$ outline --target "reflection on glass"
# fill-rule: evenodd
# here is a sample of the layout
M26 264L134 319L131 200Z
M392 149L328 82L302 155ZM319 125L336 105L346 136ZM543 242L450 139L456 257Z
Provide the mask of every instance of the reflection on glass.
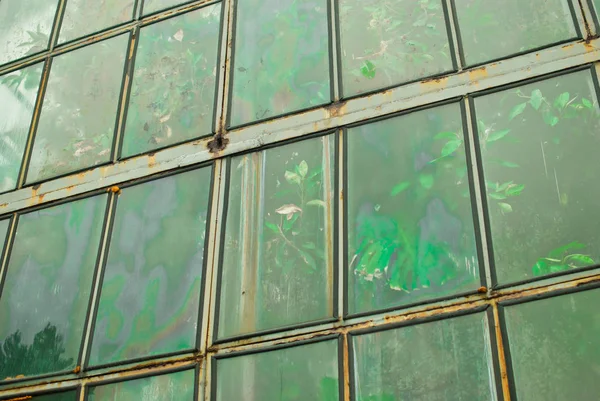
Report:
M16 188L24 152L42 73L43 64L37 64L0 77L0 134L0 192L11 190Z
M338 360L337 339L326 341L247 355L215 360L217 371L217 378L216 401L228 401L232 400L245 401L261 400L278 401L299 401L303 400L320 401L339 401L338 376Z
M135 67L123 144L122 155L126 157L212 133L217 60L217 52L219 36L220 3L193 12L142 28L136 56Z
M575 38L577 34L569 4L569 0L505 0L501 1L479 0L454 0L456 12L464 55L467 65L477 64L545 46Z
M185 3L192 1L190 0L144 0L143 10L143 14L146 15Z
M224 240L224 253L221 265L222 270L218 337L222 338L318 320L332 316L333 300L333 200L334 136L329 135L230 159L230 172L229 193Z
M117 111L129 35L122 35L56 57L53 61L36 134L27 176L27 183L35 182L90 167L110 160Z
M357 336L353 337L354 363L355 372L354 376L357 399L365 401L391 401L400 400L423 401L480 401L497 400L488 327L488 322L485 314L480 313Z
M77 391L70 391L68 392L54 393L42 395L36 395L31 398L27 398L27 400L32 401L77 401L78 399ZM19 398L15 399L19 401ZM25 400L25 398L22 399Z
M246 0L236 4L236 16L235 39L231 125L239 125L330 102L327 0Z
M196 343L205 237L205 231L211 179L211 167L192 171L148 182L131 188L125 188L119 196L106 267L103 280L90 357L90 365L97 365L178 351L193 349Z
M595 222L600 218L597 202L597 172L600 166L596 151L600 146L600 116L591 74L586 70L476 98L475 105L487 194L497 278L500 283L524 280L544 275L595 264L600 261L600 236Z
M63 18L58 42L59 44L101 31L132 20L134 12L134 0L68 0Z
M346 97L418 79L452 70L453 66L442 4L442 0L427 0L418 2L413 0L340 0L339 6L340 14L342 76L343 80L343 92Z
M600 319L597 306L600 301L600 290L591 290L518 305L509 306L504 309L510 353L517 397L519 401L533 401L592 400L597 399L600 389L599 375L600 371Z
M75 369L79 352L104 219L107 195L100 195L25 214L19 217L16 234L8 265L7 275L0 300L0 379L21 375L28 376Z
M88 401L95 401L194 401L195 383L196 379L195 370L187 370L179 372L127 381L91 387L88 392Z
M0 5L0 64L4 64L17 59L42 52L48 48L52 26L59 0L1 0Z
M348 158L348 183L346 192L348 201L348 247L349 313L358 313L414 303L476 289L479 285L479 274L460 108L456 103L349 129L347 134Z

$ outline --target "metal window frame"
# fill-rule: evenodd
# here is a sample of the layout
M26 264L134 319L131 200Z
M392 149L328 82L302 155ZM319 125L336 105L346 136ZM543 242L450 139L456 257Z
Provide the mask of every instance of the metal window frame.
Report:
M351 381L351 336L366 330L380 330L484 310L488 318L495 374L501 378L496 390L502 400L515 400L511 381L508 344L502 319L502 307L534 298L553 296L596 287L600 281L600 265L505 285L495 285L491 240L476 130L472 97L583 68L600 71L600 40L597 36L600 25L592 0L568 0L580 38L512 55L477 66L465 66L455 10L455 0L442 0L448 38L456 66L455 71L348 97L343 96L341 84L340 32L338 0L327 0L332 103L290 113L232 128L228 126L230 112L235 8L237 0L191 0L144 16L141 3L130 21L58 45L59 28L68 0L59 0L48 50L0 65L0 76L44 61L43 69L23 160L29 159L52 58L66 52L126 33L130 35L123 82L117 115L115 141L121 141L139 31L141 27L218 3L222 8L212 136L203 137L121 160L115 151L121 143L113 144L111 163L35 183L24 184L24 167L20 171L18 189L0 194L0 218L10 220L0 265L0 277L6 277L10 248L17 228L17 216L35 210L102 193L114 186L126 186L212 164L212 182L209 200L202 292L199 308L198 349L172 355L163 355L76 371L0 382L0 399L71 389L77 389L79 401L86 400L87 387L189 369L196 369L196 398L210 401L214 390L213 360L240 352L256 352L283 345L338 338L341 400L349 401L354 387ZM474 222L479 225L478 247L481 287L476 292L355 315L345 314L347 272L345 235L348 231L346 218L347 202L344 195L347 185L346 132L348 127L408 113L419 108L429 108L444 102L460 102ZM217 341L214 330L218 305L218 278L226 209L228 156L260 150L310 137L330 134L336 136L336 149L334 233L335 304L334 319ZM114 220L117 194L111 192L108 196L104 230L99 251L103 259L98 261L90 303L98 303L100 264L105 264L110 233L107 222ZM89 309L82 349L89 349L93 318ZM597 96L600 91L595 81Z

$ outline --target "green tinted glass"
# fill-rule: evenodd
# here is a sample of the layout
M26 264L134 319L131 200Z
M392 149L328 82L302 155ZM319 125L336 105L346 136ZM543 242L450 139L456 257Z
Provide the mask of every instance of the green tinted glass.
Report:
M211 180L211 168L203 168L123 189L118 199L108 257L103 280L90 357L90 365L97 365L191 349L195 348L204 255L205 232Z
M236 4L236 16L232 104L230 125L239 125L330 102L327 0L246 0Z
M0 220L0 257L1 257L4 247L7 235L8 235L8 228L10 224L10 219L3 219L5 220Z
M394 306L410 304L476 289L480 285L478 263L460 107L455 103L349 129L347 134L348 182L346 191L348 203L348 247L349 313L367 312Z
M192 1L193 0L144 0L143 10L143 14L146 15L151 14L156 12Z
M135 0L68 0L62 21L59 39L59 44L101 31L132 20L134 12Z
M0 91L3 97L2 107L0 107L0 178L0 192L11 190L16 187L31 123L42 72L43 64L37 64L0 77Z
M219 330L218 334L220 338L266 330L332 317L333 299L333 238L334 136L329 135L230 159L229 195L224 237L220 299Z
M214 362L217 366L217 378L216 401L228 401L232 400L247 401L258 400L281 401L339 401L338 366L338 359L337 340L321 342L218 360Z
M126 157L210 134L212 130L214 104L221 5L216 4L193 12L142 28L135 61L135 69L130 98L122 151L122 156Z
M88 401L95 401L194 401L195 384L196 378L195 370L188 370L179 372L116 383L91 387L88 392Z
M36 134L27 176L27 182L35 182L101 164L110 160L118 104L121 88L128 35L123 35L57 56L52 62L52 66Z
M533 401L592 400L597 399L600 389L598 361L600 360L600 316L597 311L596 302L600 302L600 290L592 290L518 305L508 306L504 310L515 392L519 401Z
M505 0L501 1L479 0L454 0L456 14L464 55L467 65L473 65L527 51L578 37L570 7L570 0Z
M597 206L596 173L600 165L596 151L600 146L600 122L598 105L591 73L586 70L476 98L475 106L480 148L482 154L497 278L500 283L524 280L598 263L600 259L600 237L595 222L600 216Z
M78 401L78 396L76 391L70 391L68 392L54 393L42 395L34 396L31 398L26 400L33 401ZM19 400L18 396L15 400ZM22 399L25 400L25 398Z
M475 400L488 401L497 399L493 369L487 317L481 313L362 335L353 337L354 363L354 384L358 401L389 401L400 400L423 401L438 401Z
M340 37L343 86L343 92L346 97L418 79L452 70L453 65L444 12L441 0L427 0L423 1L405 0L340 0L339 5Z
M48 48L52 28L59 0L1 0L0 5L0 64L2 64L44 51Z
M21 215L19 219L8 266L7 274L0 300L0 377L44 374L73 369L77 363L96 263L105 213L107 195L100 195Z

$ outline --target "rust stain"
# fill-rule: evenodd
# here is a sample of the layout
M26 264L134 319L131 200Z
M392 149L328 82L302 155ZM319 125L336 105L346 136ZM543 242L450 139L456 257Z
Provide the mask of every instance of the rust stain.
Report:
M206 146L210 153L217 155L223 150L226 148L230 140L221 133L218 133L214 135L213 139L208 142Z
M483 294L487 293L487 287L483 286L482 286L478 288L477 292L481 294Z
M326 115L327 113L327 118L331 118L338 117L345 115L346 111L346 106L347 102L346 101L342 101L340 102L334 103L326 107L325 106Z
M113 186L109 188L108 188L107 192L116 193L114 194L120 195L122 191L119 186Z
M589 41L585 41L583 44L586 51L587 52L592 52L596 50L596 49Z
M77 174L78 179L81 181L83 181L85 179L86 175L86 173L84 172L80 172L82 173Z
M78 365L73 371L74 374L76 374L80 373L81 370L81 366Z
M560 48L563 50L568 50L574 46L574 44L572 43L564 45Z
M344 401L350 401L350 393L351 395L350 386L350 368L349 364L351 363L349 355L349 347L348 342L349 340L347 335L344 335L343 340L343 374L344 396Z
M471 81L477 81L488 76L488 72L485 66L483 67L482 67L466 71ZM477 84L476 82L473 83Z
M65 188L66 192L71 192L75 187L75 185L71 185Z
M24 396L20 397L12 398L5 400L8 401L20 401L29 400L33 398L32 396Z
M447 77L441 77L437 78L432 78L426 79L421 81L420 84L425 87L433 87L437 89L446 87L447 82L449 78Z
M157 163L156 162L156 157L154 153L151 153L147 155L148 159L148 167L151 168L155 167Z
M0 203L0 207L4 208L8 206L8 203L2 203L1 205Z
M498 360L500 367L500 372L502 385L502 389L504 396L504 400L510 401L510 393L508 377L508 372L502 335L500 327L498 307L496 301L492 305L494 323L495 335L497 343Z
M45 194L42 194L37 196L37 201L38 203L42 203L45 196Z

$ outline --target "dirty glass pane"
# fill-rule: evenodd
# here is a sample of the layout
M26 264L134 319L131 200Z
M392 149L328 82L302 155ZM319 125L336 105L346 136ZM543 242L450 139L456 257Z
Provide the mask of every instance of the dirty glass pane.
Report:
M339 5L340 15L342 75L344 96L349 96L399 84L452 70L453 66L442 4L442 0L426 0L422 1L408 0L340 0Z
M53 60L48 84L37 129L27 176L27 182L35 182L86 168L109 161L112 146L116 117L129 35L122 35L117 37L60 55Z
M2 106L0 108L0 192L11 190L16 188L24 151L27 140L43 67L43 64L37 64L0 77L0 97Z
M142 28L136 56L135 69L123 142L122 156L126 157L188 140L211 133L212 128L217 62L217 52L219 37L220 3L193 12Z
M24 400L26 399L30 401L78 401L77 391L70 391L68 392L54 393L42 395L33 396L32 398L21 398ZM19 400L18 396L15 400Z
M327 0L245 0L236 5L236 17L232 104L230 124L235 126L330 102Z
M479 0L454 0L459 29L465 60L468 65L477 64L542 47L577 37L577 33L571 13L569 4L569 0L505 0L501 1Z
M134 0L68 0L62 23L58 42L59 44L101 31L132 20L134 12Z
M122 382L90 387L87 400L92 401L194 401L195 379L195 370L186 370L184 371Z
M600 317L597 306L600 301L600 290L592 290L506 307L505 312L508 340L517 397L519 401L533 401L592 400L597 399L600 391L600 369L598 363L600 359Z
M333 236L334 136L328 135L230 159L229 195L224 236L218 337L222 338L324 319L333 315Z
M348 202L348 243L349 313L360 313L437 298L476 289L480 282L460 108L458 104L451 104L349 129L347 134L348 158L348 182L346 191Z
M4 220L0 220L0 257L1 257L4 247L6 239L6 237L8 233L8 228L10 224L10 219L6 219ZM0 296L1 294L1 287L0 289Z
M205 232L211 177L211 168L196 170L152 181L123 190L119 196L106 267L103 280L90 357L90 365L97 365L191 349L195 348L204 253Z
M339 401L338 374L338 360L337 339L247 355L216 360L217 370L217 379L216 401L228 401L232 400L247 401L259 400L280 401Z
M59 0L1 0L0 5L0 64L4 64L22 57L42 52L48 48L52 28Z
M100 195L25 214L19 217L16 234L9 262L5 284L0 299L0 379L10 376L14 377L18 375L30 376L68 370L75 368L79 352L100 241L106 206L107 195Z
M189 2L193 0L144 0L143 10L143 14L146 15L159 11Z
M591 74L586 70L476 98L475 105L487 194L497 276L500 283L523 280L600 263L600 237L596 222L600 217L597 205L598 194L596 173L600 167L597 150L600 146L600 116Z
M483 313L475 314L362 335L353 337L354 363L354 383L358 401L389 401L400 400L423 401L488 401L497 399L487 318Z

